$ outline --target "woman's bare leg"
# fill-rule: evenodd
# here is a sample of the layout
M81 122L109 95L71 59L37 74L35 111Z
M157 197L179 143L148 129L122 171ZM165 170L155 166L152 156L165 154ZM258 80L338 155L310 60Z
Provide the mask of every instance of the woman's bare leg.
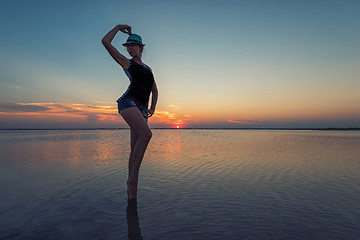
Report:
M128 170L129 170L128 172L128 176L130 176L131 172L132 165L133 161L132 160L134 152L134 150L136 143L138 139L138 137L135 130L134 130L130 128L130 144L131 150L129 159Z
M139 173L140 166L144 155L149 142L152 136L152 133L146 121L143 117L140 111L137 107L132 107L122 110L120 113L124 119L130 127L131 131L133 131L131 136L132 138L131 142L132 148L130 155L129 162L129 177L127 182L128 186L129 199L136 198L137 194L138 177Z

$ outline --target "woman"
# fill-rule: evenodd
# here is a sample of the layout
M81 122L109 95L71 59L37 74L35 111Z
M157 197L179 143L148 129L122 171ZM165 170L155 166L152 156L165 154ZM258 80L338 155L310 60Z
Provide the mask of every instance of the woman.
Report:
M124 119L130 127L131 135L130 143L131 149L129 160L129 174L127 182L127 191L129 199L136 199L137 195L138 178L140 166L145 152L152 135L152 133L148 125L148 118L154 114L158 96L158 91L151 69L141 61L144 45L140 36L131 32L131 27L127 25L117 25L103 37L102 42L105 47L114 60L123 68L130 80L130 84L126 92L117 100L119 113ZM129 35L127 41L123 44L127 49L127 51L132 58L128 59L117 50L111 43L118 31L120 31ZM151 106L148 110L148 103L151 92L152 94Z

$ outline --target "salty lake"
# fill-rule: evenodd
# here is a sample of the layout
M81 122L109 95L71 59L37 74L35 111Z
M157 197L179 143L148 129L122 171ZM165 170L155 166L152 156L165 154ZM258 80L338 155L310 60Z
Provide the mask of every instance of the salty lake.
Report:
M129 152L129 130L0 130L0 224L0 239L205 239L360 239L360 131L225 130L155 129L140 171L139 188L137 204L127 202L126 195L127 164Z

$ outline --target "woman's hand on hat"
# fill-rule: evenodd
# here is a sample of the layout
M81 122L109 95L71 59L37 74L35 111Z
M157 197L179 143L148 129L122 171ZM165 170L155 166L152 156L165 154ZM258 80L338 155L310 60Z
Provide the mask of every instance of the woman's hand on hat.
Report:
M131 29L132 28L128 25L119 25L120 29L119 30L124 33L129 34L129 35L132 34Z

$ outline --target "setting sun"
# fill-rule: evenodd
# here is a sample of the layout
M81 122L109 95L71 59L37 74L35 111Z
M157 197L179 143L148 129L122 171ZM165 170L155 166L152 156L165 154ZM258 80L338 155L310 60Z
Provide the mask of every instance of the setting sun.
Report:
M178 129L181 127L178 125L175 127Z

